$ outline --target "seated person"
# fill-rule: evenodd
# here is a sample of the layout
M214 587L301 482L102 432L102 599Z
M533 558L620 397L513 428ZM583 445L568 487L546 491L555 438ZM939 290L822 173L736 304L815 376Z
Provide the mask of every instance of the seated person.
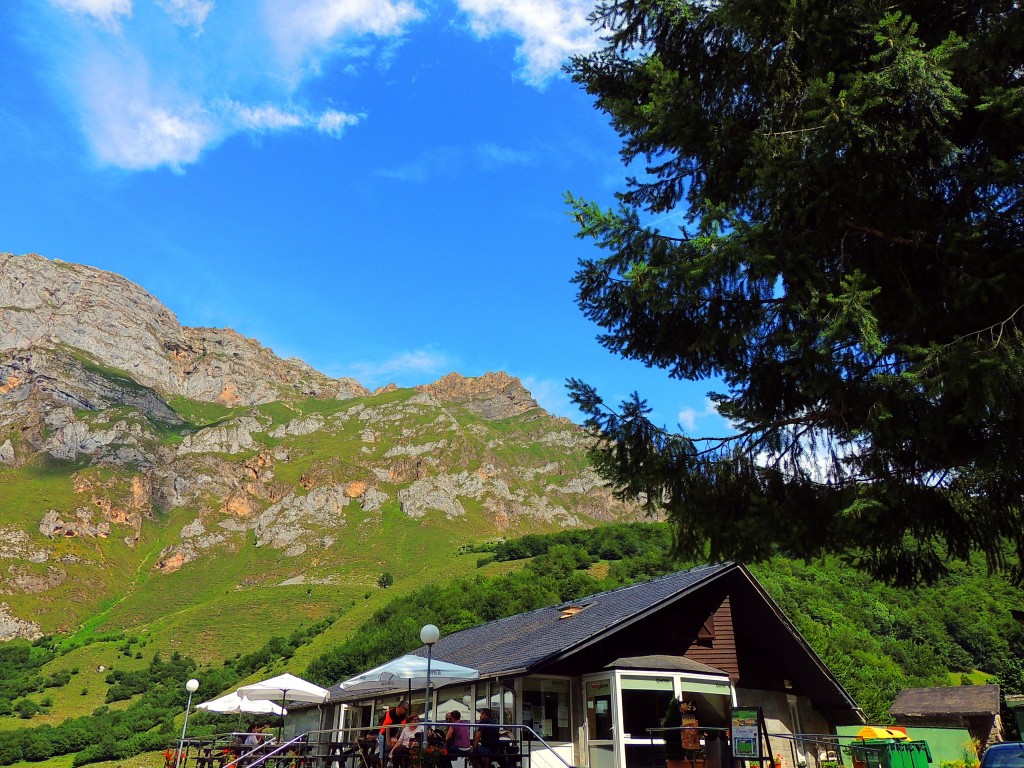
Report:
M266 729L266 725L255 725L250 733L245 738L244 745L247 749L251 749L264 743Z
M445 745L446 755L441 764L441 768L452 768L452 760L461 756L468 756L472 751L472 744L470 735L469 724L461 719L461 712L454 710L446 714L446 721L450 723L445 733Z
M500 729L490 709L484 708L479 711L477 730L474 736L471 754L478 757L474 757L473 761L475 768L488 768L492 762L491 757L503 755L504 750L501 740Z
M412 714L408 720L408 724L402 728L395 745L392 749L389 756L392 761L394 768L408 768L411 764L411 752L423 743L423 727L419 725L419 718L418 714Z

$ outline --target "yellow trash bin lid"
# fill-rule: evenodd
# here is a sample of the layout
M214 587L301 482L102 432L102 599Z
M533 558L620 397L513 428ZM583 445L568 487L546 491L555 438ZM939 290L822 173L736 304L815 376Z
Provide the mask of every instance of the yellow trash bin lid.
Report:
M881 726L871 726L870 725L862 728L857 734L855 738L860 739L889 739L910 740L910 738L905 732Z

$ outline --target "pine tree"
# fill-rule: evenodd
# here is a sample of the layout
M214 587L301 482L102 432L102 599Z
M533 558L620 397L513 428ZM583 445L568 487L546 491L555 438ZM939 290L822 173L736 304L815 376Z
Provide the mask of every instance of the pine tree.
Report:
M603 440L594 458L620 494L664 510L676 524L678 555L756 561L779 551L804 558L837 551L877 577L902 582L935 579L953 561L982 552L991 568L1016 572L1024 547L1021 501L1024 490L1024 210L1021 199L1024 146L1024 8L1017 0L877 3L872 0L620 0L602 2L591 19L607 34L604 49L572 60L568 70L606 112L622 138L623 161L645 163L643 173L630 179L615 210L569 195L582 237L591 238L607 253L581 262L576 278L579 307L604 330L599 340L611 351L683 379L718 379L725 385L711 397L735 432L710 438L656 426L639 395L613 409L585 382L570 380L571 395ZM646 222L674 213L679 231L661 232Z

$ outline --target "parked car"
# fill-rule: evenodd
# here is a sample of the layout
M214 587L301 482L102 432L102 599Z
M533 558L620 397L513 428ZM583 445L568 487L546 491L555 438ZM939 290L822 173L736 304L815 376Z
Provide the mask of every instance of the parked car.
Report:
M980 768L1024 768L1024 742L1005 742L990 746L985 752L981 761Z

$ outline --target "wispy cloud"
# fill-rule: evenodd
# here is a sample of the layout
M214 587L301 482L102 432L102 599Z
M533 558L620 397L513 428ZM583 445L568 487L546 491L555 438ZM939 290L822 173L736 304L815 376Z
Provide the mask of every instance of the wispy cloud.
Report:
M711 399L705 399L703 408L699 410L689 406L682 407L678 414L678 421L687 433L693 433L698 427L705 426L710 419L716 427L723 427L727 424L718 413Z
M79 123L88 146L99 164L134 170L168 167L179 171L198 160L204 151L236 133L313 130L336 139L363 117L323 105L300 103L304 84L320 75L325 63L357 73L367 62L386 69L395 51L425 16L424 7L435 13L461 13L471 34L481 38L509 34L521 40L516 52L523 80L541 88L571 53L594 50L599 39L585 19L593 0L456 0L448 7L420 0L216 0L51 0L25 14L33 23L52 30L52 34L31 36L53 92ZM453 154L441 152L407 165L380 172L382 176L421 181L451 169ZM475 148L477 163L486 170L537 162L530 152L485 143Z
M421 14L411 0L264 0L260 14L244 4L206 0L161 0L133 5L131 0L50 0L50 21L61 33L36 39L56 93L78 119L89 148L99 164L134 170L168 167L179 171L198 160L203 151L233 134L311 130L336 139L363 117L328 106L318 108L294 103L301 83L317 74L322 56L359 58L390 47Z
M213 0L157 0L158 4L169 14L173 22L181 26L190 26L201 31L207 17L213 9L214 5Z
M394 381L407 386L429 382L434 378L450 371L453 365L449 355L434 349L429 348L403 352L381 361L362 361L345 366L342 372L335 371L332 375L342 375L351 377L369 387L375 387Z
M559 71L570 54L594 51L600 43L598 35L586 19L593 8L593 0L457 0L458 7L468 16L471 28L478 37L486 38L501 34L511 34L521 39L516 55L522 66L520 76L529 84L540 86Z
M254 107L228 101L219 104L229 116L233 114L240 128L261 133L281 131L296 128L309 128L328 135L339 137L343 134L346 127L357 124L361 117L334 110L328 110L318 114L296 107L265 104Z
M437 147L423 153L415 159L405 164L378 169L374 174L380 177L409 182L422 183L441 176L448 176L457 171L463 165L463 153L455 147Z
M420 19L422 15L413 2L384 0L265 0L262 13L281 64L296 75L302 71L318 72L320 58L331 53L346 37L369 35L384 38L402 34L409 23Z
M495 170L510 166L532 166L537 164L536 156L531 152L518 150L489 143L484 143L477 147L477 153L486 170Z
M581 412L570 402L564 380L541 379L529 376L522 379L523 384L530 392L539 405L550 413L568 418L578 422L582 419Z
M51 0L51 5L73 14L90 16L105 25L111 26L116 24L119 18L132 15L132 0Z

